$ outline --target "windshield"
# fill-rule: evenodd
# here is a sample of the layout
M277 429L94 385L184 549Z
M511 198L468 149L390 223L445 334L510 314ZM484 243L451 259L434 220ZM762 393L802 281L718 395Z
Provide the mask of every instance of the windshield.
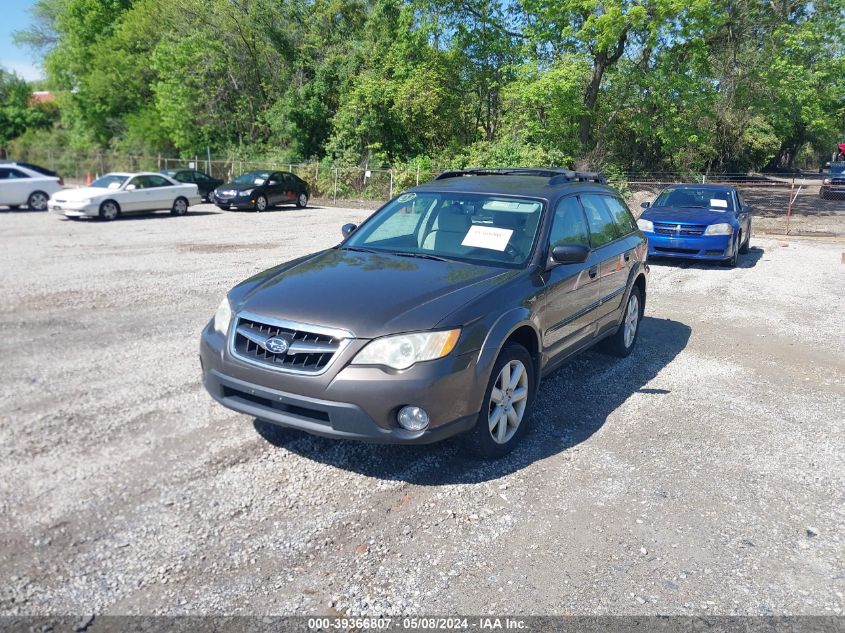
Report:
M248 184L261 185L269 178L270 172L268 171L255 171L243 174L234 179L234 183L241 184Z
M129 176L110 174L105 175L92 182L90 186L95 188L118 189L125 183Z
M357 248L409 256L439 258L489 265L515 267L524 264L532 251L544 203L529 199L479 194L425 192L401 194L369 220L344 243L343 248Z
M734 207L731 192L727 190L721 190L705 188L682 187L684 188L669 188L664 190L654 202L653 207L707 208L718 211L734 211Z

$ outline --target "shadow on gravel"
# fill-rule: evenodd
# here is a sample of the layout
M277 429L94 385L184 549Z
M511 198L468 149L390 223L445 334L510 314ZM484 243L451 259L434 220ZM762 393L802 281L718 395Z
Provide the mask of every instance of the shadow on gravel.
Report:
M646 394L653 407L660 407L660 397L670 392L664 389L644 387L686 347L692 330L681 322L644 317L637 348L628 358L619 359L592 351L578 355L542 382L530 421L531 428L521 444L510 454L499 460L487 461L474 458L460 437L427 446L405 446L373 445L320 438L255 420L255 430L268 442L312 460L379 479L400 480L419 485L439 485L482 482L499 478L584 442L604 425L609 415L634 393Z
M649 264L655 266L678 267L676 268L688 269L722 271L728 271L732 269L722 265L717 261L710 262L697 260L690 260L679 258L670 258L653 256L649 256ZM740 255L738 261L737 268L754 268L766 252L762 247L751 247L748 253Z
M309 204L308 206L301 208L291 205L272 207L266 209L258 213L262 214L270 213L298 211L321 210L325 208L321 206L314 206ZM254 209L233 209L219 209L220 211L230 213L257 213Z

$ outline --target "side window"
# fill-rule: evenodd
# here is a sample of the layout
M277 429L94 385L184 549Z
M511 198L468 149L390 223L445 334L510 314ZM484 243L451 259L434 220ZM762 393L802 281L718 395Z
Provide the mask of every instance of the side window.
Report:
M193 172L187 171L178 172L174 177L178 181L186 183L191 183L195 182Z
M560 201L556 207L550 234L550 244L552 248L563 245L579 245L590 246L589 235L582 210L577 198L573 196Z
M12 180L29 178L29 175L16 169L12 168L4 168L0 170L0 179L7 180Z
M270 173L270 175L266 184L271 185L277 185L283 183L283 178L281 173L277 172Z
M619 231L614 221L602 200L603 196L595 195L583 195L580 197L586 215L590 231L590 242L592 248L597 248L614 240L620 236Z
M167 180L160 176L147 176L147 187L156 187L173 186Z
M604 195L603 200L615 221L621 235L628 235L636 230L636 225L632 216L626 204L621 199Z
M205 174L198 172L192 172L193 180L190 182L201 183L205 183L209 180Z
M138 190L143 189L147 187L146 177L142 176L132 178L127 185L127 189L130 185L134 185L135 189Z
M745 201L742 195L738 189L735 193L736 195L738 206L738 210L742 210L745 206Z

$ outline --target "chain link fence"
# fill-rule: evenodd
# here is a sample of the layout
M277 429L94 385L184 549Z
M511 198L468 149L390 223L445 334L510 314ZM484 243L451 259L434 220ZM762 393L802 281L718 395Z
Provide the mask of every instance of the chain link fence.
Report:
M89 179L113 171L157 171L166 169L193 168L225 181L252 170L274 170L291 171L308 183L313 198L325 201L366 201L375 205L392 197L405 189L431 180L443 170L412 167L377 168L357 167L343 167L320 162L299 163L249 160L240 158L212 159L197 157L190 159L97 152L67 152L54 156L50 151L40 152L34 147L26 156L13 156L9 158L34 162L59 172L69 186L85 184ZM845 236L845 197L820 196L824 173L808 173L792 175L776 174L700 174L677 172L637 172L616 174L609 181L626 198L635 216L641 212L641 202L653 200L664 187L679 183L724 184L735 186L752 206L756 230L778 234L832 236Z

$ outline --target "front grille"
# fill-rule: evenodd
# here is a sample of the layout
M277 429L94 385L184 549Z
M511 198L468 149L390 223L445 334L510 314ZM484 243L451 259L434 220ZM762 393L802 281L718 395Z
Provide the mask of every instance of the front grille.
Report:
M654 247L654 250L658 252L672 253L681 254L696 254L700 251L697 249L674 248L668 247Z
M277 370L313 374L319 373L326 368L346 340L342 337L314 331L296 324L268 323L256 318L239 315L231 336L233 337L232 348L235 355L250 362L268 366ZM286 345L286 350L275 353L263 345L269 339L282 339Z
M704 234L706 226L700 225L673 223L654 223L654 229L655 233L664 235L689 236L699 236Z

